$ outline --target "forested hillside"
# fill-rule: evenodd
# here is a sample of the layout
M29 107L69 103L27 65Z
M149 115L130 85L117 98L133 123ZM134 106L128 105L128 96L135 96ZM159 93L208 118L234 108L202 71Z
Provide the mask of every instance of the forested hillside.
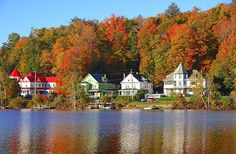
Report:
M76 18L72 19L69 24L58 27L35 29L31 29L31 34L27 37L21 37L18 33L13 33L9 35L8 41L4 43L0 50L0 65L8 74L16 67L23 75L35 70L46 75L56 75L63 83L61 89L68 92L73 91L73 85L77 85L86 74L90 72L118 74L122 75L122 72L126 72L130 69L138 71L146 76L153 82L155 86L162 86L163 80L168 73L172 72L179 63L182 61L187 69L199 69L209 79L210 87L213 91L219 92L223 95L229 95L236 87L236 4L220 4L213 8L206 11L201 11L195 7L191 11L185 12L180 12L178 7L173 2L165 12L152 17L146 18L138 17L133 19L129 19L125 17L113 15L103 21L91 20L87 21Z

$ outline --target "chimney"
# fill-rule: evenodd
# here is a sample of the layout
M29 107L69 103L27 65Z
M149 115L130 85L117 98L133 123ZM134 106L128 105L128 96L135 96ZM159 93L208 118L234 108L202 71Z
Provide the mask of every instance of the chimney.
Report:
M137 75L140 73L136 72Z
M127 74L123 73L123 79L127 76L125 75Z
M105 79L106 78L106 74L104 74Z

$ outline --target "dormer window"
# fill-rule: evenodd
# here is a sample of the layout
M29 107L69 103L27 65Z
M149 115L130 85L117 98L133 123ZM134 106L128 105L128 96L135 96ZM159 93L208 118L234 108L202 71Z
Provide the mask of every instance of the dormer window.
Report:
M102 77L102 80L103 82L107 82L107 78L105 77L106 76Z

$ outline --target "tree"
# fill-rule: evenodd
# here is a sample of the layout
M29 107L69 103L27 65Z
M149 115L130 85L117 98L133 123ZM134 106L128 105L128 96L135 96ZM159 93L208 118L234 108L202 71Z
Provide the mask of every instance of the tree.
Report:
M136 101L141 101L139 100L144 99L146 93L148 93L147 90L138 90L136 94L135 93L134 98Z
M7 75L3 69L1 67L0 69L0 95L1 103L1 107L3 107L3 101L7 99Z
M155 19L152 18L147 21L140 30L138 34L138 46L140 57L140 64L139 68L140 72L146 76L150 79L152 76L154 68L154 63L152 53L153 47L154 49L157 42L153 42L153 40L155 37L155 35L158 35L159 31L156 24L155 23Z
M14 98L20 96L21 89L17 81L15 80L17 79L12 79L8 78L7 81L7 98L9 99Z
M3 50L10 50L14 47L16 42L20 39L20 35L16 33L12 33L8 35L8 41L5 43L3 43L3 48L2 46Z
M0 98L1 102L0 102L1 104L0 105L1 107L4 106L4 101L8 100L8 99L17 97L19 95L20 91L20 87L16 81L14 80L16 79L10 79L4 70L0 67Z
M215 90L218 91L220 91L222 95L229 95L230 93L234 88L234 84L236 76L235 69L236 71L236 33L231 33L220 45L219 50L216 56L216 58L212 64L209 73L210 71L210 75L211 79L215 86Z
M193 90L193 95L197 97L200 102L204 103L205 108L208 108L207 102L205 100L206 93L206 89L204 87L204 79L202 75L202 74L197 71L198 72L193 72L193 73L190 78L191 82L191 84L193 87L192 92Z
M178 5L172 2L169 6L167 10L165 12L166 15L170 17L172 17L180 13L180 10L178 6L176 6Z

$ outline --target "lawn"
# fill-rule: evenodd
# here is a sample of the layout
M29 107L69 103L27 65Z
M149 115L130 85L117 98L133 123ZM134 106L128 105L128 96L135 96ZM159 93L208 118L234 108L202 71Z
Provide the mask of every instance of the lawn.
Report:
M154 102L141 102L137 101L129 103L129 105L169 105L173 103L174 99L173 97L161 97L161 98Z

